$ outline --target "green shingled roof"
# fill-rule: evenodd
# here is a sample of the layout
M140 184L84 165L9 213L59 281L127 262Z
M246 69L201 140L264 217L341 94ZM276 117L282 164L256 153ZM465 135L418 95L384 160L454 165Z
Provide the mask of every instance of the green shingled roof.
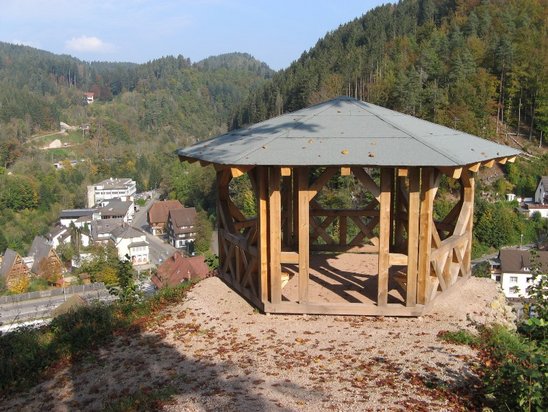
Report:
M178 156L226 165L332 166L337 165L388 166L460 166L493 159L518 155L520 151L481 138L349 97L340 97L298 111L273 118L242 129L233 131L179 150Z

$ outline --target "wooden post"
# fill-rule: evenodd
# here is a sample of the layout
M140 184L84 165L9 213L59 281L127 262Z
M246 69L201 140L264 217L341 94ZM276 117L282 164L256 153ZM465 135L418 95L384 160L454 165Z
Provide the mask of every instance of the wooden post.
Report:
M420 210L419 248L417 296L417 303L422 304L428 303L429 299L431 250L433 217L433 203L435 194L434 183L434 172L433 168L422 168Z
M420 202L420 168L414 167L409 170L409 188L408 211L408 224L407 229L408 235L407 256L408 254L407 276L406 305L411 307L416 305L417 299L417 275L418 263L419 241L419 224Z
M291 246L294 235L293 232L293 196L292 179L291 175L282 176L282 188L281 192L282 198L282 237L283 245L287 247ZM292 170L288 168L282 168L286 169Z
M259 263L258 267L260 280L259 279L260 299L263 304L268 301L268 204L267 171L264 166L259 166L257 169L257 182L258 192L257 196L258 208L258 226L259 236L258 245Z
M309 207L310 197L308 183L308 167L303 167L298 169L298 184L296 188L298 200L298 242L299 288L299 303L308 303L309 264L309 248L310 226Z
M271 167L269 179L269 242L269 259L271 298L271 303L278 304L281 302L281 206L280 183L281 176L280 173L280 167Z
M475 186L475 179L473 173L468 173L468 183L464 190L464 202L470 202L469 217L467 228L467 232L468 240L462 264L464 266L463 271L466 277L471 277L471 253L473 237L472 235L473 229L474 202Z
M391 230L391 191L393 184L393 169L387 168L381 168L380 200L379 217L379 244L378 267L378 283L377 306L383 306L387 305L388 299L388 286L389 264L389 259Z

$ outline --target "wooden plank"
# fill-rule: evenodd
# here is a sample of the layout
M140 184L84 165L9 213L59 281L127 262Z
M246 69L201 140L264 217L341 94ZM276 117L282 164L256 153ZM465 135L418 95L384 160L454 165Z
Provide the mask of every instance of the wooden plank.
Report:
M284 264L298 264L299 262L299 253L295 252L286 251L282 251L281 254L281 263Z
M372 304L356 303L347 303L333 304L327 303L323 304L319 303L305 303L287 302L285 301L278 304L265 303L264 310L267 313L290 314L307 314L330 315L353 315L376 316L388 316L415 317L423 315L426 307L422 305L418 305L414 307L406 307L400 304L389 304L382 306L377 306Z
M180 162L184 162L185 161L189 163L193 163L197 161L198 161L198 159L181 155L178 155Z
M308 189L308 168L303 167L298 169L298 185L297 189L298 193L298 219L299 223L298 238L298 255L299 277L298 281L299 299L300 304L308 301L309 267L309 257L310 247L309 243L310 235L310 228L309 205L311 193Z
M281 176L286 177L287 177L291 176L291 172L292 172L290 167L282 167L281 170Z
M235 178L242 176L247 172L242 169L243 168L236 167L231 167L230 169L231 175L234 179Z
M409 173L409 168L401 168L401 167L397 169L397 176L400 177L407 177Z
M512 157L508 157L507 162L510 163L514 163L516 160L517 156L510 156Z
M461 245L467 240L469 234L465 233L461 235L454 235L444 240L439 247L431 251L431 259L438 259L442 255L446 253L452 249Z
M455 168L447 167L438 167L438 171L439 169L445 175L454 179L459 179L462 173L463 169L462 167L453 167Z
M311 198L317 195L317 194L325 185L337 172L339 168L332 167L328 167L316 180L309 188Z
M479 171L481 164L481 162L479 162L468 166L468 170L472 172L477 173Z
M417 285L417 303L422 304L428 303L429 297L430 267L432 232L433 221L432 217L433 213L433 202L435 195L435 181L434 170L431 168L422 168L421 190L419 240L418 280Z
M417 299L417 280L419 241L419 223L420 201L420 172L419 168L411 168L409 174L409 189L408 212L408 223L407 230L408 234L407 255L408 257L407 268L406 306L410 307L415 307Z
M378 253L379 249L378 245L374 244L370 245L350 245L344 246L336 244L328 245L324 244L322 245L318 245L310 244L310 251L339 252L343 252L366 253Z
M268 203L267 176L267 169L263 166L259 166L257 173L258 199L258 221L259 239L258 243L259 253L259 274L260 280L259 285L260 300L264 305L268 300L268 211L267 207Z
M340 171L340 175L343 176L350 176L351 174L351 168L349 167L341 167Z
M506 157L502 157L504 158L497 159L499 164L506 164L508 160L508 158Z
M389 253L389 266L407 266L408 262L408 256L404 254L398 253Z
M380 192L379 188L370 176L365 172L363 168L359 167L352 167L352 172L354 175L367 190L370 191L377 201L379 201Z
M269 255L269 262L270 286L271 294L270 301L273 303L281 303L281 217L280 168L271 166L269 176Z
M337 217L341 216L354 217L368 217L379 216L379 210L365 210L343 209L319 209L315 208L310 210L310 215L313 216L327 216L325 217L332 216Z
M390 263L389 262L390 231L391 199L391 192L393 180L393 169L387 168L381 168L380 208L379 223L379 244L378 267L378 279L377 302L377 306L386 306L388 297L388 280Z
M492 160L489 160L483 163L483 166L488 168L492 168L493 167L495 163L495 159L490 159Z
M470 212L470 217L468 220L468 225L466 231L467 236L468 234L468 241L464 255L461 269L465 276L467 278L471 276L471 264L473 233L473 223L475 187L475 181L474 176L470 176L468 180L464 195L466 201L470 202L471 206Z

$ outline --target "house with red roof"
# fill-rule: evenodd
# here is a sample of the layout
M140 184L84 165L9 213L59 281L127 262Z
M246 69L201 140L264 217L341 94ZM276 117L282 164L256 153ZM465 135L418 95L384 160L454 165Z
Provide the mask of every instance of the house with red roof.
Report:
M168 217L170 210L183 209L183 205L177 200L165 200L163 201L158 201L153 204L148 211L147 216L148 223L150 227L151 233L156 236L164 234Z
M208 276L210 270L204 260L203 256L185 257L179 252L177 251L157 268L157 272L151 278L152 283L159 289L164 287L175 286L185 281L196 280L202 279Z

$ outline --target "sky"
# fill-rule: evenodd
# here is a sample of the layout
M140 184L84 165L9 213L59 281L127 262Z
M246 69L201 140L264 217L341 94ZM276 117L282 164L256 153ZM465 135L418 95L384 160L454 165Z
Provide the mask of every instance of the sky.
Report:
M0 41L26 45L58 54L67 54L86 61L117 61L143 63L163 56L180 54L194 62L210 56L233 52L247 52L276 70L286 68L328 32L337 29L340 25L359 17L374 7L390 1L383 0L161 0L0 0Z

